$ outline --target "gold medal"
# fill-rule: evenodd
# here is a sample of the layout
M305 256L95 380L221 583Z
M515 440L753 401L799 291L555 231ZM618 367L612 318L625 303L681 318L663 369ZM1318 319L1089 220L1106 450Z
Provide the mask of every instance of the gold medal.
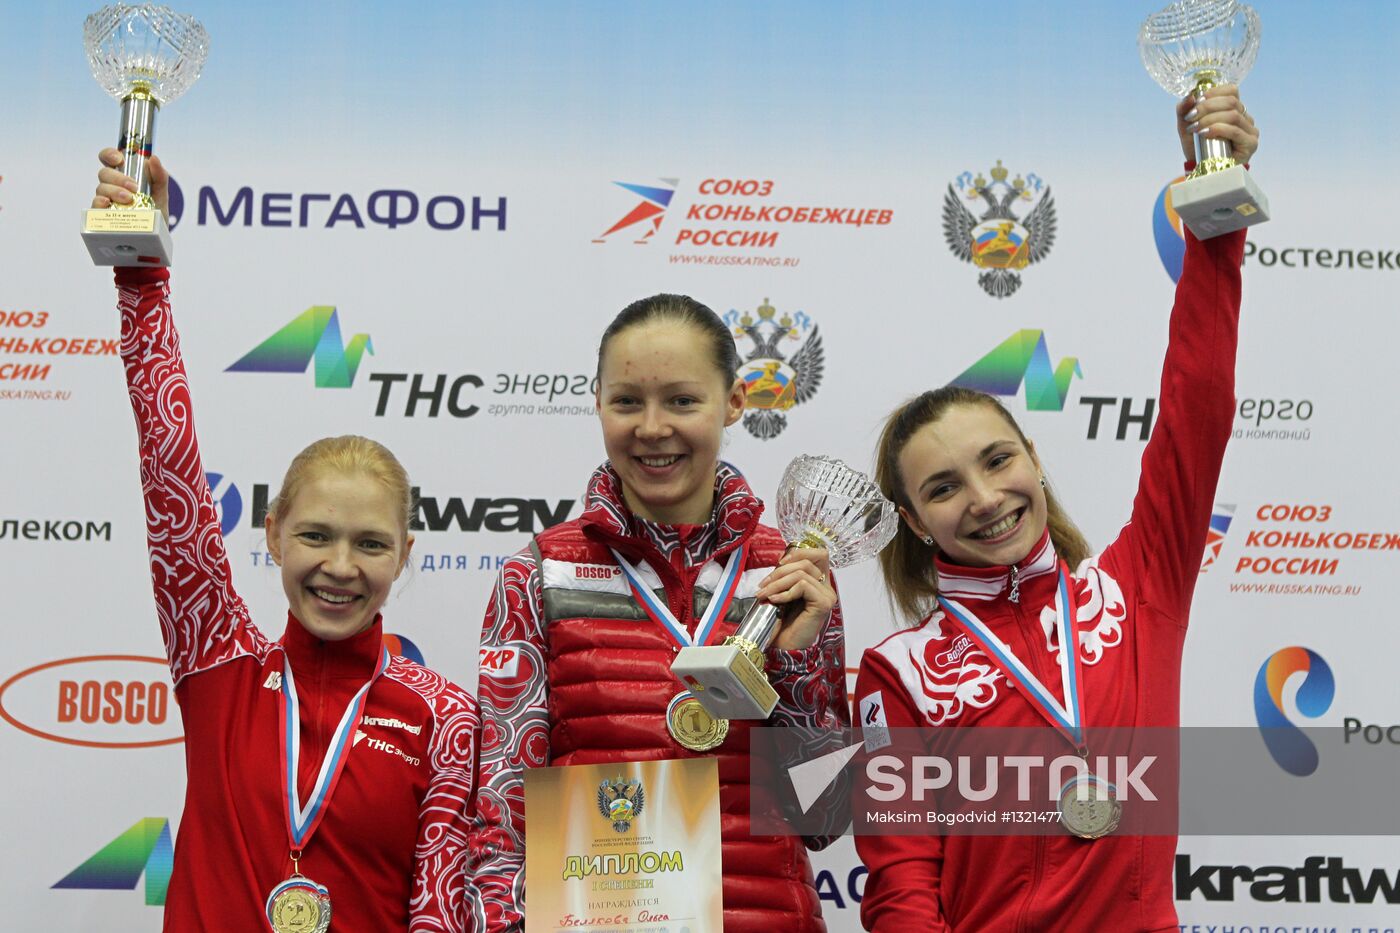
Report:
M682 746L692 751L701 752L710 750L720 746L728 735L730 723L727 719L715 719L698 700L687 691L682 691L672 698L667 709L667 728L672 737Z
M266 905L267 919L275 933L326 933L330 925L331 907L327 888L295 872L292 877L277 886L268 897Z

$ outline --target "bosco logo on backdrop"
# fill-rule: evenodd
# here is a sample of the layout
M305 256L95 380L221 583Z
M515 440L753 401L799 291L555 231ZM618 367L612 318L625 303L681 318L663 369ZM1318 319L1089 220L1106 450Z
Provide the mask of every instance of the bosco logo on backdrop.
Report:
M173 694L165 658L130 655L93 655L46 662L16 673L0 685L0 717L19 730L38 738L67 745L103 749L149 748L183 742L181 721L172 706Z
M1075 376L1084 378L1078 357L1065 357L1052 367L1044 332L1038 329L1022 329L1012 335L952 380L949 384L1000 396L1015 397L1024 383L1027 409L1031 411L1063 411L1071 382Z
M983 270L978 278L979 285L990 295L1003 298L1015 293L1021 285L1020 270L1047 257L1053 245L1056 226L1055 205L1048 186L1034 172L1025 178L1018 175L1008 183L1009 172L999 159L990 172L990 182L980 173L974 178L970 172L964 172L949 184L944 200L943 219L946 242L954 256ZM964 204L963 200L986 203L980 215ZM1028 209L1019 217L1012 211L1012 206L1021 201Z
M606 243L613 234L623 230L630 231L629 235L636 236L632 243L646 245L658 231L680 180L663 178L658 179L668 187L619 182L614 182L615 185L641 198L639 202L595 239L594 243Z
M1293 675L1300 673L1305 675L1296 695L1296 706L1302 715L1311 719L1321 717L1331 706L1335 692L1335 682L1329 665L1315 652L1303 647L1293 646L1278 650L1262 663L1255 680L1254 704L1258 726L1269 752L1279 766L1289 773L1298 776L1307 776L1317 770L1319 755L1313 742L1289 719L1284 707L1284 686Z
M52 885L52 889L89 890L133 890L144 873L145 879L145 903L149 906L164 906L173 865L173 848L168 819L147 817L138 821L59 881Z
M801 310L780 315L766 297L754 313L729 310L722 318L732 328L736 337L747 339L751 345L738 373L745 384L747 396L743 425L755 437L765 440L778 436L787 426L787 411L812 399L820 384L824 363L824 352L818 326ZM791 342L791 352L785 355L783 349L785 342Z
M317 388L347 388L352 385L365 352L373 356L373 342L367 333L356 334L346 345L342 339L338 312L334 306L312 306L227 368L225 372L304 373L314 358L315 364L315 384Z

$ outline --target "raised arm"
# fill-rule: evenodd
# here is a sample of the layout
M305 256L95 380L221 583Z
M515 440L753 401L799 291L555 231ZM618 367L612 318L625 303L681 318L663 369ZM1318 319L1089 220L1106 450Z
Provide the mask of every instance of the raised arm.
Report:
M1126 548L1150 603L1181 625L1185 623L1204 547L1217 483L1233 420L1235 367L1241 292L1241 268L1245 235L1242 231L1199 242L1187 229L1185 259L1170 320L1168 345L1163 365L1156 423L1142 460L1141 475L1130 522L1110 550ZM1190 133L1200 126L1210 135L1231 140L1237 160L1247 162L1257 149L1258 133L1231 86L1214 87L1205 101L1183 101L1178 107L1178 129L1184 152L1190 153Z
M177 687L185 676L254 649L259 636L249 623L246 607L234 591L218 518L198 450L188 384L171 311L167 269L118 268L116 274L121 325L121 353L137 432L153 590L172 678ZM94 206L103 198L101 185Z
M517 933L524 928L525 860L524 768L549 765L548 684L546 667L542 583L537 562L527 551L509 558L501 569L484 621L481 638L478 693L481 710L481 734L476 806L470 843L479 927L488 933Z

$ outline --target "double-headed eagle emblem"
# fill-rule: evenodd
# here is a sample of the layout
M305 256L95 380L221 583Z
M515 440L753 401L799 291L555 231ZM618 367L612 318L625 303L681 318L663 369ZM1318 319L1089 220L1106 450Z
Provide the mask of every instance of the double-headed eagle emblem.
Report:
M645 805L645 790L640 780L628 780L620 776L610 781L606 779L600 783L597 796L599 810L603 817L611 822L612 828L619 833L625 833L631 828L631 824L643 810Z
M735 336L747 338L753 346L745 358L739 374L745 383L747 398L743 426L756 437L766 440L778 436L787 426L786 412L796 405L804 403L814 396L820 384L824 366L824 352L818 327L804 311L779 315L766 297L754 313L731 310L724 315L724 321L733 328ZM783 341L798 341L790 356L785 356L781 348Z
M946 241L955 256L984 270L977 281L987 293L999 298L1010 296L1020 287L1021 278L1017 271L1046 257L1054 242L1056 219L1054 203L1049 187L1035 174L1007 181L1008 171L1000 161L990 170L991 182L979 173L974 179L970 172L964 172L948 187L944 201L943 216ZM983 200L987 206L980 217L962 203L964 199L971 201ZM1011 209L1018 202L1034 203L1023 218L1018 218Z

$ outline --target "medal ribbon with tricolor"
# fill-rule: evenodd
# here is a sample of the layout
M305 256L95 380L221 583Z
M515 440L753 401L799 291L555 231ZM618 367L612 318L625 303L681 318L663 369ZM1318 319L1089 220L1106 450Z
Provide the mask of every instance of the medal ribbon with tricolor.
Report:
M1078 749L1083 749L1084 741L1082 690L1082 671L1074 622L1075 608L1067 567L1061 562L1059 568L1055 605L1060 646L1058 661L1066 703L1062 706L1053 695L1003 641L998 638L983 621L959 602L942 596L937 599L943 610L961 624L969 636L1025 694L1034 708Z
M329 800L344 769L352 744L350 736L361 717L370 688L388 666L390 656L387 649L381 649L380 657L373 674L350 701L332 737L319 774L305 805L301 803L298 786L300 743L299 703L291 666L284 653L283 700L280 710L282 764L285 777L284 798L290 844L294 854L303 849L315 832L328 809Z
M723 618L732 600L745 565L748 546L746 542L731 553L721 571L720 582L699 622L693 639L667 605L643 581L637 568L616 550L612 551L636 600L649 617L655 622L681 647L707 645L712 639L719 620Z

